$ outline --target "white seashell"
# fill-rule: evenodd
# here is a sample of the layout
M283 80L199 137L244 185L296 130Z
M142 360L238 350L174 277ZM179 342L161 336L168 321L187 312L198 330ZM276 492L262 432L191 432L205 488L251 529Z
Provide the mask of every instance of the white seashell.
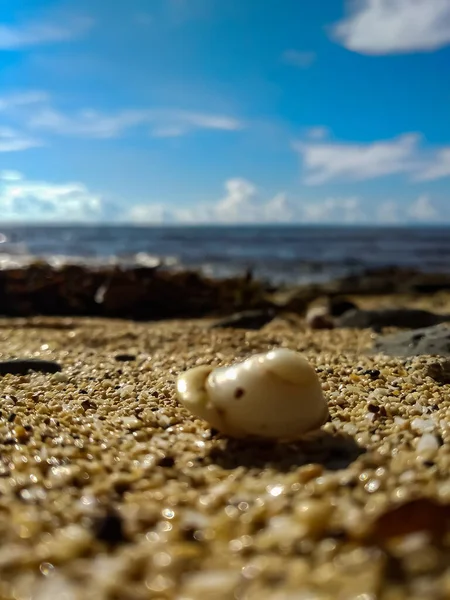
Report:
M291 350L280 348L264 354L258 354L240 363L227 367L215 368L207 366L196 367L179 376L177 387L180 402L195 415L208 421L211 426L228 435L235 437L253 436L290 441L299 438L307 433L318 429L328 419L328 409L319 380L313 368L303 356Z

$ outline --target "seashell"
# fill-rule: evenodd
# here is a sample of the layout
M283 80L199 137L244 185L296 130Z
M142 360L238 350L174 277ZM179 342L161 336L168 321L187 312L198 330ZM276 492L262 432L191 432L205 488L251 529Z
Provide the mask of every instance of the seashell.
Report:
M328 419L328 409L316 371L303 356L292 350L281 348L262 354L255 355L242 362L225 367L198 366L180 375L177 384L178 399L193 415L205 419L210 425L226 435L239 438L248 437L256 437L287 441L292 441L318 429Z

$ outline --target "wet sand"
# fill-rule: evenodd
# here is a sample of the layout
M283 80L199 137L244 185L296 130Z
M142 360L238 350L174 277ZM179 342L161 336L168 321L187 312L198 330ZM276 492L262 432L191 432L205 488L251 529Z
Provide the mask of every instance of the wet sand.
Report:
M0 359L24 356L59 361L64 371L53 374L6 375L0 378L1 415L0 426L0 598L41 600L90 598L103 600L179 599L368 600L433 599L450 598L449 539L419 533L392 540L389 535L374 535L372 523L391 507L421 496L450 504L450 388L428 377L427 367L436 357L392 358L365 355L375 336L371 331L307 331L302 318L278 318L258 332L210 329L208 320L151 323L90 319L0 319ZM222 365L280 345L305 353L317 370L329 402L331 418L316 439L288 445L226 440L178 405L174 393L177 374L201 363ZM447 311L450 305L448 293L426 298L406 298L408 306ZM361 305L393 304L392 299L363 299Z

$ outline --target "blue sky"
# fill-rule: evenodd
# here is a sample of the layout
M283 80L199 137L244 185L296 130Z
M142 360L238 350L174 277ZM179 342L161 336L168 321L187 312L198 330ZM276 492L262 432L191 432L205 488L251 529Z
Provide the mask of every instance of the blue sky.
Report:
M0 221L86 221L147 223L322 222L369 223L450 222L450 0L361 0L347 3L343 0L225 0L130 0L126 3L103 0L71 0L60 2L45 0L3 1L0 16Z

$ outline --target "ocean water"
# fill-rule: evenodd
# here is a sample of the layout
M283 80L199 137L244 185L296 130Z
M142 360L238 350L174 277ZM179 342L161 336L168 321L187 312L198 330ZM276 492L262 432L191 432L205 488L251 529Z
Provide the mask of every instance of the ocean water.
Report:
M411 267L426 272L450 272L450 228L431 227L395 228L292 226L188 227L78 226L0 226L0 266L13 263L19 264L29 261L31 257L40 257L56 263L67 262L142 264L155 264L159 259L175 268L194 268L215 276L224 276L241 273L251 268L257 277L277 283L322 281L348 274L358 273L366 269L390 266Z

